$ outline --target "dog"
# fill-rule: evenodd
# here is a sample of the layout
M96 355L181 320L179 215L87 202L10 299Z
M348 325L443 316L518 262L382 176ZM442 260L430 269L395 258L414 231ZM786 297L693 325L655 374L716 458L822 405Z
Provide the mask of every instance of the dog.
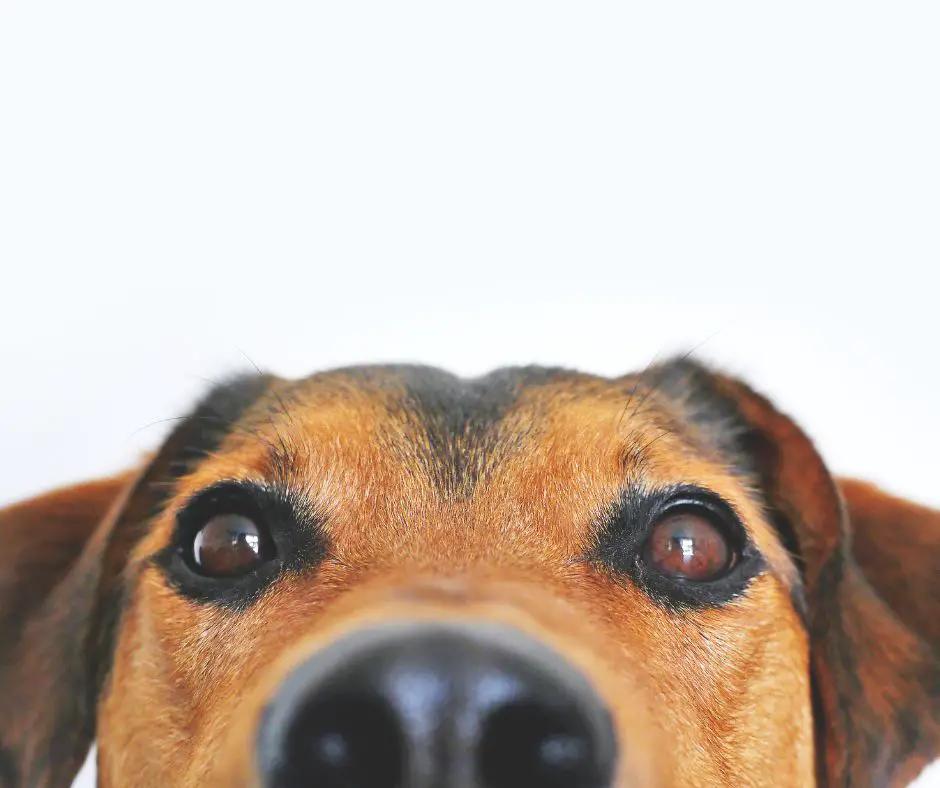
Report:
M214 388L137 469L55 491L0 512L0 785L30 788L67 788L95 740L100 787L239 786L258 788L657 788L669 786L903 786L940 752L940 513L829 472L809 438L765 397L733 377L684 356L617 379L537 367L505 369L471 381L419 366L368 366L325 372L294 382L254 372Z

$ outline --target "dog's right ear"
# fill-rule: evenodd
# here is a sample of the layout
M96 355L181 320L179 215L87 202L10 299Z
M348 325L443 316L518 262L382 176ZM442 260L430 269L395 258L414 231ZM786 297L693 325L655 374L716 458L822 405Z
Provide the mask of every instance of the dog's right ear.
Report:
M682 408L699 433L746 480L801 572L801 594L793 599L805 615L810 647L817 756L817 781L820 786L895 788L909 783L940 751L940 603L936 556L940 541L940 513L891 496L865 483L834 478L808 436L791 419L742 381L682 359L660 368L658 388Z
M61 489L0 511L0 788L68 788L81 765L94 738L98 700L109 672L114 637L124 598L126 560L171 491L172 485L208 453L216 450L245 412L272 384L268 376L250 375L214 389L190 415L179 424L152 459L141 469Z

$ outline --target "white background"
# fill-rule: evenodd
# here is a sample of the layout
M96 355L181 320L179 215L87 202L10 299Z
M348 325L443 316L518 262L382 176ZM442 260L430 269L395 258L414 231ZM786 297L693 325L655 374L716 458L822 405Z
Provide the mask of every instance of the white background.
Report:
M289 2L0 0L0 435L4 448L0 502L120 467L159 439L210 379L257 364L290 376L337 364L391 359L426 361L469 375L506 363L544 362L616 375L688 346L755 382L800 419L836 470L866 476L921 501L940 506L936 290L940 281L940 12L935 2L637 3L480 2L468 3Z

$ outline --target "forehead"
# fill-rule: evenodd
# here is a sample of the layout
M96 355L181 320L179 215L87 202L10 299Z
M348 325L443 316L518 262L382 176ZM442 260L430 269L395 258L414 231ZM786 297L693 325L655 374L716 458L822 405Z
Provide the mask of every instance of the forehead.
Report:
M353 557L383 553L439 560L442 554L486 549L491 556L531 554L564 557L582 553L605 513L629 489L692 484L714 491L738 510L761 551L786 563L772 530L765 524L743 462L723 450L713 421L688 418L691 392L666 375L650 374L607 379L566 370L534 367L502 369L480 378L463 379L433 368L413 366L377 366L339 370L296 381L273 381L242 417L217 450L181 483L181 497L223 478L245 479L301 492L319 516L338 547Z

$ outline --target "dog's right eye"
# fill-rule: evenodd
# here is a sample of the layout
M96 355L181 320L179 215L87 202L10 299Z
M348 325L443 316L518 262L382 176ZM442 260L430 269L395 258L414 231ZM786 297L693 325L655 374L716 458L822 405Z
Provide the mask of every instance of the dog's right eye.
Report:
M194 570L203 575L221 578L234 577L248 573L260 564L273 557L273 549L261 528L249 517L239 514L221 514L211 517L193 536L189 557Z
M266 588L287 572L301 573L315 568L326 554L326 541L318 518L305 498L278 487L243 480L223 480L201 490L183 502L176 512L176 525L171 542L153 556L154 563L162 569L170 583L181 593L200 602L216 603L241 611L259 598Z

